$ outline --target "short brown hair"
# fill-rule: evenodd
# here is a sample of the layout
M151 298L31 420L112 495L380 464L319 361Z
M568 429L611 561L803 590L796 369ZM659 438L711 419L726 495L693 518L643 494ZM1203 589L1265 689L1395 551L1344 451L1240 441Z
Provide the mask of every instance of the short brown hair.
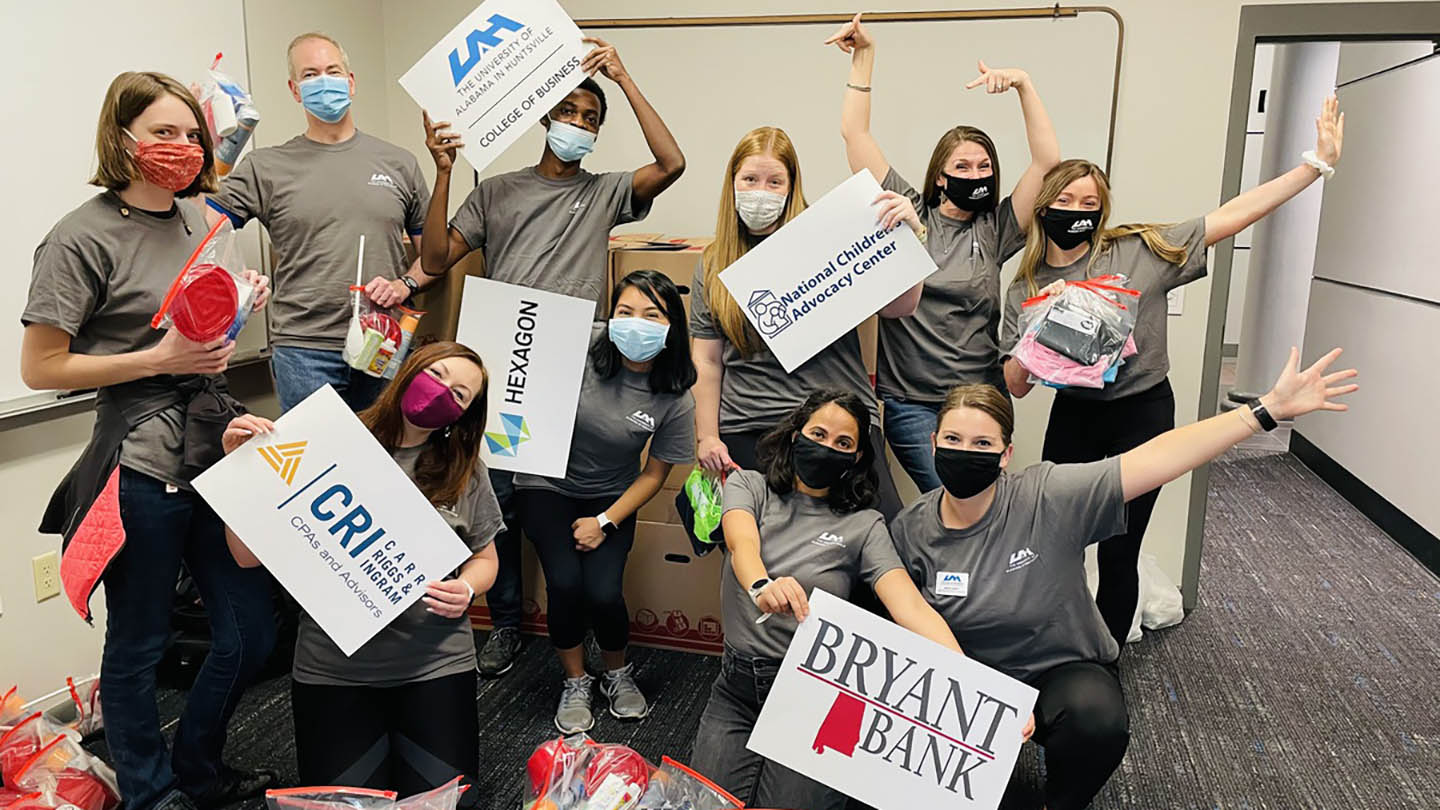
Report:
M971 142L979 144L990 158L995 185L1000 188L1000 169L997 151L994 142L984 131L972 126L960 125L949 130L939 139L932 153L924 178L922 195L924 205L928 207L938 206L942 201L942 190L937 184L951 153L962 143Z
M980 383L961 384L950 389L937 414L937 432L945 416L951 411L963 408L972 408L987 414L997 422L1001 429L1001 436L1005 445L1011 445L1014 421L1012 405L1007 395L992 385Z
M165 93L182 100L191 110L197 123L204 155L202 168L190 185L175 195L182 198L217 190L218 184L213 155L213 141L200 106L189 90L170 76L154 72L123 72L114 79L107 90L98 121L96 139L97 169L90 183L119 193L141 177L124 133L145 110Z
M308 32L297 36L292 40L287 48L287 70L289 78L293 81L298 78L293 61L293 51L302 43L309 40L320 40L331 44L339 54L341 63L348 75L351 71L347 53L337 40L323 33L317 32Z

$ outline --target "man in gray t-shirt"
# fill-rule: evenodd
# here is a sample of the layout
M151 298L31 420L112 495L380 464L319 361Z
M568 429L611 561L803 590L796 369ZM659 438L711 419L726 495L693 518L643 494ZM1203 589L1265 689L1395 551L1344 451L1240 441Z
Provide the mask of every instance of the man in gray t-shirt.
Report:
M366 294L382 307L400 303L419 287L419 266L411 268L406 282L406 236L418 249L429 193L415 157L408 151L357 130L348 102L355 84L345 54L333 40L317 35L304 35L290 45L290 88L306 111L307 131L280 145L255 150L245 157L208 201L212 223L227 215L237 228L257 218L268 230L274 254L271 318L272 370L282 410L287 410L329 382L356 411L371 404L384 382L345 365L341 354L352 309L349 287L354 284L361 235L365 237Z
M446 228L449 188L456 150L464 144L446 122L425 121L427 142L436 163L435 187L424 224L431 235L421 252L421 267L427 280L443 276L454 264L474 250L483 254L487 278L596 301L596 320L602 319L608 287L608 234L613 227L645 218L654 198L671 185L684 170L684 157L670 132L622 64L614 47L600 39L585 39L596 46L581 62L580 69L591 75L597 71L622 88L655 160L633 171L593 174L581 168L581 159L591 151L608 112L604 91L589 77L540 119L548 137L537 165L485 179L471 192ZM519 649L518 626L521 620L522 582L518 531L497 537L499 576L486 598L495 629L478 659L480 673L493 677L509 670ZM492 472L492 480L509 524L513 526L513 475Z

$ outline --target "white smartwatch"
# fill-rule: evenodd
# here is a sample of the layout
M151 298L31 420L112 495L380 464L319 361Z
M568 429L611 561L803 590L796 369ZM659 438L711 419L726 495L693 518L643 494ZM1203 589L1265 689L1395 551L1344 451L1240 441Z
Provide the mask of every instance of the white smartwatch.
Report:
M772 581L770 578L766 577L753 582L748 589L748 594L754 603L758 604L758 597Z
M607 535L614 531L617 527L615 523L613 523L604 511L595 517L602 531Z

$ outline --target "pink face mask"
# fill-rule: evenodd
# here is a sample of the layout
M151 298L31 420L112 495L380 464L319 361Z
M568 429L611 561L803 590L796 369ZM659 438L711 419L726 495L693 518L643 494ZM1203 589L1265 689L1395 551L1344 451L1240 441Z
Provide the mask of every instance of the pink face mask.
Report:
M188 188L203 168L205 155L202 147L198 144L151 141L143 143L126 129L126 133L137 145L134 157L143 178L150 183L176 193Z
M456 402L449 388L428 371L422 371L408 385L402 396L401 405L404 416L411 424L424 429L441 429L454 423L464 414L464 408Z

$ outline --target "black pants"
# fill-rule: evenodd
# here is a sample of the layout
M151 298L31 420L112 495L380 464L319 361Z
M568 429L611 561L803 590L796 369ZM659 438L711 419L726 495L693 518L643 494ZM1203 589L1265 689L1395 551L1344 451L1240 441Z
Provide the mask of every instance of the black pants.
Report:
M1034 710L1036 722L1035 741L1045 748L1046 781L1044 790L1046 810L1080 810L1087 807L1118 767L1128 746L1129 735L1128 718L1124 696L1114 667L1091 662L1075 662L1055 667L1032 681L1039 694Z
M629 636L629 613L623 596L623 576L628 554L633 544L636 523L633 515L618 524L599 546L588 552L576 550L572 524L579 518L596 516L614 502L614 498L580 499L547 490L526 489L517 492L518 517L525 534L534 543L546 581L548 603L547 620L551 640L556 649L571 649L582 644L587 627L591 627L602 650L614 652L626 650Z
M472 808L483 805L474 787L478 773L478 722L476 710L476 674L473 669L456 675L390 687L337 686L291 683L299 781L306 785L340 785L396 791L402 798L437 787L460 775L472 788L461 797L461 807Z
M878 488L879 502L876 507L889 523L904 506L899 495L885 455L885 444L882 431L872 424L870 440L874 451L874 467L879 480ZM769 430L735 433L722 433L720 437L725 444L732 460L743 469L760 470L757 449L760 440Z
M1057 395L1051 410L1041 458L1058 463L1089 462L1120 455L1173 428L1175 404L1171 384L1166 380L1148 390L1115 400L1100 401ZM1138 563L1142 541L1159 493L1158 489L1132 500L1127 507L1127 532L1102 541L1097 549L1099 580L1096 603L1111 635L1123 647L1133 620L1139 597Z

